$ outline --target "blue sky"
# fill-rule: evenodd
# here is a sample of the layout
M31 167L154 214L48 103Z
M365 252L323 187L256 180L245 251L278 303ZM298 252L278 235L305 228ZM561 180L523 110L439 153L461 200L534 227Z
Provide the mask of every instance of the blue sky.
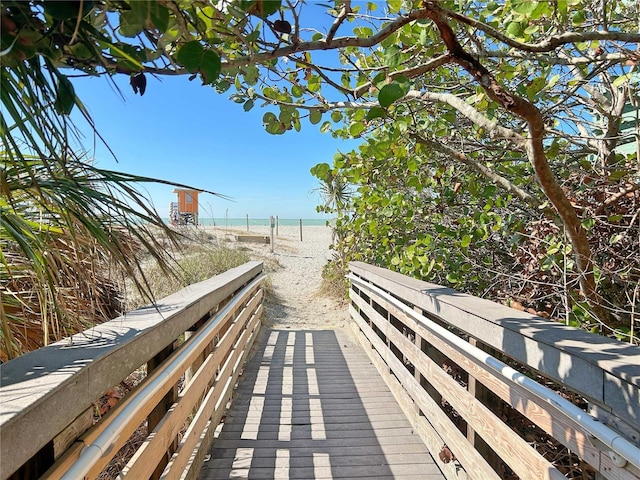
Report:
M72 115L85 137L81 140L86 150L93 152L99 167L174 181L232 196L234 201L227 201L208 194L200 195L200 217L224 217L228 208L228 217L268 218L271 214L283 218L325 218L314 211L320 197L313 191L319 183L308 171L319 162L331 163L335 152L352 150L354 143L334 139L330 134L320 134L318 125L312 125L303 118L301 132L292 131L278 136L267 134L262 125L262 116L268 109L257 106L249 112L244 112L242 106L228 99L229 93L218 94L212 87L204 87L198 79L189 82L186 76L156 78L147 75L147 88L144 96L134 95L127 75L119 75L113 78L123 95L118 93L107 78L72 78L76 93L87 107L100 133L117 156L118 163L98 139L94 139L90 129L78 115ZM168 217L168 204L176 199L171 187L149 184L144 187L161 216Z

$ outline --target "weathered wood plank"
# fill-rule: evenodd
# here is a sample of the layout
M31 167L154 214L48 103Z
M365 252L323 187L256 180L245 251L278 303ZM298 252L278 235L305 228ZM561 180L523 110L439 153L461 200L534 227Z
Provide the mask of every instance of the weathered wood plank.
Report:
M159 301L157 307L142 308L64 340L0 365L0 443L1 449L0 478L6 478L83 413L105 391L118 383L130 373L145 363L224 300L261 272L261 262L249 262L206 281L188 287Z
M415 463L415 458L411 455L407 455L404 453L387 453L383 459L377 456L359 455L334 455L331 459L331 465L336 467L345 466L362 466L395 465L412 465L416 467L425 466L424 462ZM228 456L221 456L217 458L212 458L205 462L203 468L231 468L234 458L231 454L232 450ZM309 450L305 449L304 451L295 451L296 455L290 457L290 467L303 467L309 464L309 458L314 455L303 455ZM274 461L273 457L256 455L251 460L251 466L259 468L273 468ZM433 466L433 470L437 472L437 467Z
M380 465L346 465L326 467L304 466L287 468L286 475L284 471L280 478L293 479L343 479L348 478L369 479L373 478L396 479L409 478L430 480L441 478L441 473L437 471L430 471L422 465L406 464L384 464ZM231 476L233 468L207 469L207 471L212 473L212 478L231 478L235 479L241 478L273 480L275 467L255 467L251 464L250 476L238 476L236 472ZM386 475L380 476L381 471L385 471Z
M443 479L436 464L400 409L370 361L350 336L340 331L282 331L274 330L269 345L264 344L250 363L235 394L234 402L223 427L210 452L211 459L204 464L200 479L227 478L385 478ZM314 352L312 364L305 361L310 347ZM312 338L312 347L306 344Z
M253 243L257 243L270 244L270 237L265 235L259 235L241 234L235 236L236 242Z
M375 348L367 351L370 357L377 358L376 366L380 372L392 370L394 375L389 374L385 375L389 383L393 377L400 384L400 388L425 415L427 420L433 427L434 431L447 441L439 445L431 442L430 447L432 452L438 452L442 446L448 446L456 455L469 478L480 480L498 480L498 476L485 460L469 443L466 437L454 426L435 400L425 393L424 389L416 384L413 377L396 358L388 358L381 355L386 349L386 345L351 306L352 316L356 321L358 327L368 343ZM457 478L450 473L447 478Z
M428 312L444 319L453 326L467 332L479 340L538 370L603 405L611 401L617 415L632 421L640 429L640 348L559 324L501 305L444 287L404 276L398 273L358 262L352 262L349 267L357 275L372 281L383 288ZM619 386L612 382L614 378L622 379L629 390L625 395L633 401L626 403L622 401ZM607 391L610 397L605 399Z

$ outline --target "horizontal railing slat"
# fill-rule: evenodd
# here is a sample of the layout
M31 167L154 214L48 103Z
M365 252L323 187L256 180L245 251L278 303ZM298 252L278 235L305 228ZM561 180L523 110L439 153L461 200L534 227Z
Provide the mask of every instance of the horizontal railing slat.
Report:
M131 312L72 337L18 358L0 366L0 444L2 460L0 464L0 478L7 478L91 406L102 393L117 384L131 372L143 365L252 279L262 273L262 262L249 262L210 279L188 287L157 302L157 306L144 308Z
M635 346L545 320L539 317L444 287L404 276L398 273L360 262L351 262L350 268L354 274L363 277L411 304L441 318L446 318L447 323L467 333L486 344L562 383L631 422L636 428L640 430L640 348Z
M193 420L160 478L162 480L177 479L181 478L186 470L193 453L208 424L214 430L222 419L227 403L231 401L234 386L241 371L241 367L255 338L257 325L260 312L250 318L249 324L240 337L233 346L232 351L222 367L215 384L197 411Z
M497 419L490 410L472 396L454 380L438 365L427 356L415 351L417 347L404 336L375 310L363 302L359 302L358 306L362 308L369 320L373 321L389 341L396 346L446 400L503 459L522 479L529 475L533 478L560 480L566 478L506 425ZM396 376L406 373L406 368L394 358L387 347L385 359L389 365L392 359ZM414 378L409 376L403 383L405 387L416 382ZM427 392L420 392L421 397ZM460 450L456 448L456 453L459 454ZM472 448L470 444L466 448Z
M350 311L357 324L359 333L373 348L369 354L389 384L397 381L401 387L392 389L415 426L425 425L423 419L435 427L435 432L423 427L420 432L434 457L438 456L437 438L441 436L446 445L453 451L469 478L489 478L488 472L477 473L483 464L491 473L501 460L522 478L565 478L562 473L508 426L494 410L504 402L540 428L536 435L548 434L610 480L640 480L640 453L636 417L639 409L640 348L593 335L480 299L359 262L352 262L351 268ZM555 380L589 400L591 416L557 394L515 370L523 366ZM439 405L439 395L465 420L467 437L463 425L457 427ZM476 340L488 351L500 351L522 364L513 368L476 347ZM450 363L468 379L462 384L443 369ZM448 470L442 469L447 478L458 478ZM480 456L479 446L483 452L479 459L469 455L469 450ZM600 422L593 419L594 412L600 413ZM485 441L478 445L478 436ZM423 377L430 386L420 382Z

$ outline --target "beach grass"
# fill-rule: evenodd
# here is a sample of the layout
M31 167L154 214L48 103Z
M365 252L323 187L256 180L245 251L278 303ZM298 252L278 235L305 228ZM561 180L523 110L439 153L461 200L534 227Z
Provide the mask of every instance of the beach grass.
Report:
M203 232L195 236L185 237L181 246L181 253L174 256L175 262L173 273L169 274L163 271L155 263L148 261L143 262L142 270L149 291L153 300L158 300L179 290L189 285L203 281L237 266L241 265L250 260L249 254L245 251L218 244L215 237ZM128 287L126 298L126 310L129 311L150 303L150 298Z

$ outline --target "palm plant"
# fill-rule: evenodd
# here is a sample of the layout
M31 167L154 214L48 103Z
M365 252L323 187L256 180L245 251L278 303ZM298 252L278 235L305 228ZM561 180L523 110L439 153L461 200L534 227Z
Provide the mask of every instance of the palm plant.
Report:
M151 253L165 272L171 274L169 259L151 230L155 227L166 229L162 221L149 206L144 196L134 189L130 184L150 179L99 169L80 159L71 160L63 167L58 163L24 155L12 161L2 153L2 195L0 199L0 288L2 292L2 322L0 326L0 358L9 359L21 353L81 330L92 324L110 318L119 310L119 299L116 281L122 274L139 279L137 286L145 292L144 276L135 275L139 269L136 254L141 248ZM170 240L176 236L169 232Z
M174 245L177 236L167 228L148 200L134 185L156 179L96 168L86 157L75 154L70 146L74 141L75 129L68 115L75 106L91 125L91 120L68 79L59 69L56 60L69 45L82 43L88 50L88 55L100 56L96 42L87 36L93 27L85 22L72 23L73 16L65 13L66 23L56 19L56 9L69 6L72 2L48 2L46 14L51 21L51 28L45 28L44 16L34 15L28 2L3 2L0 13L2 18L2 39L0 77L0 258L0 361L11 359L26 351L83 329L88 325L110 318L120 308L115 280L123 274L135 279L136 286L150 297L136 257L138 251L144 250L154 257L165 274L172 274L172 262L154 233L160 228ZM32 42L29 31L37 33L38 38ZM68 29L69 25L81 25L82 29ZM170 185L186 187L170 182L161 182ZM84 2L91 9L92 2Z

